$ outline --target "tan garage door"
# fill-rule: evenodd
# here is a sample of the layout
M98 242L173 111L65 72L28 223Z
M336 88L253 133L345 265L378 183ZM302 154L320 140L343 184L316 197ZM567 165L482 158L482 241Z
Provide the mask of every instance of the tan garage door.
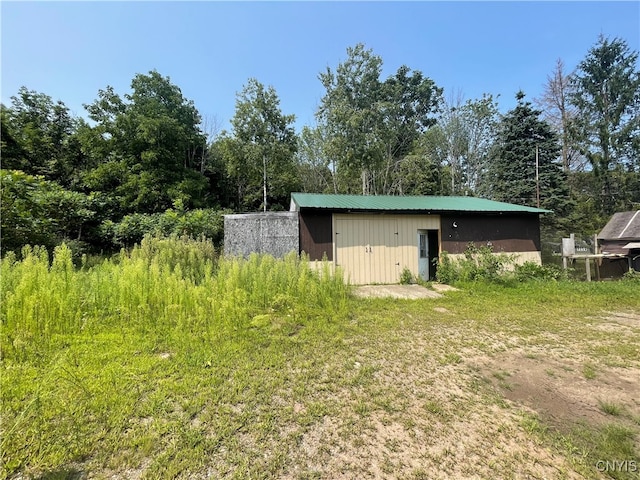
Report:
M334 258L336 265L340 266L353 284L388 283L399 283L401 271L406 267L410 269L414 275L418 275L418 258L417 231L423 229L439 230L439 216L403 215L381 215L335 214L333 218L333 230L335 234L335 247Z

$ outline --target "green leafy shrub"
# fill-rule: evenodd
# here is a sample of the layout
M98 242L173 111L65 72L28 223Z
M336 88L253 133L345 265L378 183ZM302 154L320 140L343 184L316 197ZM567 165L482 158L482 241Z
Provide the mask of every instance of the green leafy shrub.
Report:
M223 240L223 215L231 212L227 210L203 209L197 209L186 211L181 208L167 209L164 213L148 214L141 214L137 213L126 215L119 223L104 222L101 228L103 236L114 244L120 246L130 246L140 242L146 235L179 236L190 236L196 238L204 237L210 240L216 245L221 245Z
M635 282L640 283L640 272L633 270L631 270L623 274L623 280L626 281Z
M484 281L505 283L512 282L523 282L537 280L559 280L567 278L567 272L555 265L542 265L532 262L526 262L522 264L516 264L515 256L502 253L494 253L489 246L477 247L473 244L469 244L462 259L455 260L446 252L441 253L436 275L437 280L442 283L453 283L459 281Z
M83 226L93 219L95 214L92 199L81 193L67 190L54 182L45 180L40 176L27 175L23 171L2 169L0 173L0 215L2 231L1 252L18 251L26 244L41 245L51 249L64 238L79 238Z
M406 285L408 284L412 284L414 280L413 274L412 274L411 270L407 267L405 267L402 271L400 277L400 284Z
M561 268L555 265L542 265L532 262L524 262L526 263L514 265L514 271L515 279L521 282L533 280L559 280L565 277L566 275Z
M504 280L509 267L513 267L515 256L501 253L494 253L491 246L484 246L478 247L470 243L464 253L464 258L457 260L452 259L445 251L440 256L440 262L438 266L436 276L438 280L443 283L453 283L457 281L476 281L481 280L498 282Z
M447 252L442 252L439 257L439 263L436 272L436 280L441 283L450 284L458 280L459 276L458 269L451 258Z
M157 235L162 234L160 227L160 214L145 214L135 213L124 216L120 222L113 224L112 228L113 234L112 240L114 244L122 246L130 246L141 241L146 234Z
M163 231L166 235L168 233L179 235L186 235L194 237L198 237L203 236L210 240L216 245L221 245L223 241L224 215L232 212L228 210L202 209L195 209L180 213L176 216L170 232ZM161 216L161 221L172 213L175 215L175 211L169 210Z
M501 254L494 253L492 247L486 246L476 247L474 244L470 243L464 253L464 259L460 260L459 265L459 279L463 281L474 281L479 280L498 281L505 272L508 266L513 265L514 261L513 255Z

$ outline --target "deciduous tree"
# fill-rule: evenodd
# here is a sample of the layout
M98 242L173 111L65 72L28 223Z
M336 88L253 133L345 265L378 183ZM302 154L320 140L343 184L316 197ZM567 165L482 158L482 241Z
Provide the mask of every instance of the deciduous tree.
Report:
M84 125L79 133L84 148L91 156L95 168L87 175L86 182L87 188L115 195L123 211L152 212L162 211L179 201L188 207L200 207L206 202L207 180L200 172L200 159L205 140L199 127L200 117L192 101L185 99L178 87L171 83L169 79L152 70L148 75L137 74L131 82L132 93L125 95L124 100L110 87L100 91L95 102L85 106L95 126Z
M398 176L402 160L410 153L418 136L435 122L434 117L442 90L419 71L412 71L406 66L401 66L395 74L381 81L382 59L360 43L354 47L347 49L348 58L339 64L335 71L329 68L318 76L326 90L316 115L326 134L325 154L335 166L337 173L337 190L343 193L381 194L400 193L400 184Z
M383 60L361 44L347 49L348 59L339 64L335 72L328 67L318 76L326 91L317 113L318 122L325 127L327 134L326 154L335 162L338 173L338 188L341 193L354 193L360 190L362 194L373 193L374 173L381 165L383 150L377 132L382 120L378 103L380 98L380 74Z
M287 208L291 191L296 190L298 186L294 156L297 148L297 139L293 125L296 116L283 114L280 108L280 101L273 86L266 87L252 77L237 96L235 113L231 123L233 127L233 145L229 144L226 152L227 156L228 172L236 174L241 174L245 183L243 186L244 194L238 197L239 204L235 207L245 210Z
M48 95L30 90L22 86L16 95L11 97L12 102L11 107L2 106L2 139L3 143L2 162L4 169L19 169L31 175L40 175L49 180L53 180L65 185L71 185L76 162L79 152L79 146L73 140L73 135L78 124L62 101L55 102Z
M581 170L585 167L582 161L583 157L579 152L572 134L573 123L577 120L576 108L569 102L573 87L571 83L571 74L566 73L564 62L558 58L553 73L548 76L542 95L535 101L542 111L544 119L552 126L558 135L561 143L562 164L565 172L572 170Z
M432 160L445 168L449 183L446 190L449 194L460 195L470 195L487 194L483 182L487 167L489 151L494 142L496 126L498 119L498 109L497 104L492 95L484 94L481 99L464 101L460 94L443 103L436 124L424 134L425 140L424 145L428 147Z
M378 183L380 192L384 194L395 194L399 192L401 165L406 158L411 152L417 139L430 127L436 123L435 115L439 105L442 89L438 88L432 80L426 77L419 71L412 71L404 65L399 68L395 74L387 78L381 85L381 97L380 102L382 123L379 130L380 142L383 148L383 162Z
M335 167L335 162L331 162L329 158L325 153L326 140L322 126L317 126L313 128L304 125L298 139L298 147L296 157L298 165L298 174L300 179L302 191L312 193L338 193L337 182Z

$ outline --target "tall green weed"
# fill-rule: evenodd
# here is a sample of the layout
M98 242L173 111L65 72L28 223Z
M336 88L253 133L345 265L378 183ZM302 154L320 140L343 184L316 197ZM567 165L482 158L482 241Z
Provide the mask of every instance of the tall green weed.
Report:
M307 259L292 253L283 260L263 255L253 255L248 258L219 258L210 241L189 239L145 237L139 245L93 267L73 268L71 250L64 244L55 249L51 262L45 249L26 247L19 262L14 255L7 255L2 261L1 347L4 356L18 359L30 357L32 350L44 351L56 342L56 336L119 330L124 337L130 332L153 338L160 344L168 337L189 338L196 336L210 339L248 326L256 315L283 316L300 323L313 318L330 317L345 310L347 289L340 275L332 275L326 270L314 270Z
M325 265L315 270L307 258L292 254L281 260L265 255L253 255L248 258L221 258L208 240L145 237L140 244L100 263L73 267L71 250L63 244L50 256L45 248L25 247L21 258L9 253L1 262L0 346L2 374L0 378L0 479L22 471L28 477L57 470L58 466L124 449L138 452L140 436L155 444L145 448L162 450L163 424L179 423L179 410L192 400L181 389L208 382L219 387L228 374L235 378L223 387L231 399L253 384L253 370L265 352L268 366L279 364L284 345L297 345L298 340L319 332L330 337L347 313L348 286ZM218 388L210 388L206 396L224 395ZM154 418L149 427L141 419Z

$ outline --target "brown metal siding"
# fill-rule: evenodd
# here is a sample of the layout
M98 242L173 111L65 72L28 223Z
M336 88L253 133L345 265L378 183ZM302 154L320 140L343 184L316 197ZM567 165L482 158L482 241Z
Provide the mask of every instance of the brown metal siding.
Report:
M332 228L332 214L323 212L317 213L300 212L299 220L300 248L301 252L306 252L309 256L310 260L322 260L325 253L327 260L333 261Z
M517 252L540 251L540 239L539 220L537 214L525 215L511 215L507 214L499 215L466 215L442 215L441 220L441 250L453 254L463 254L469 243L473 242L477 246L486 245L490 242L495 252Z
M627 255L630 250L622 248L630 242L629 240L600 240L599 243L600 248L600 252L605 253L620 254Z

